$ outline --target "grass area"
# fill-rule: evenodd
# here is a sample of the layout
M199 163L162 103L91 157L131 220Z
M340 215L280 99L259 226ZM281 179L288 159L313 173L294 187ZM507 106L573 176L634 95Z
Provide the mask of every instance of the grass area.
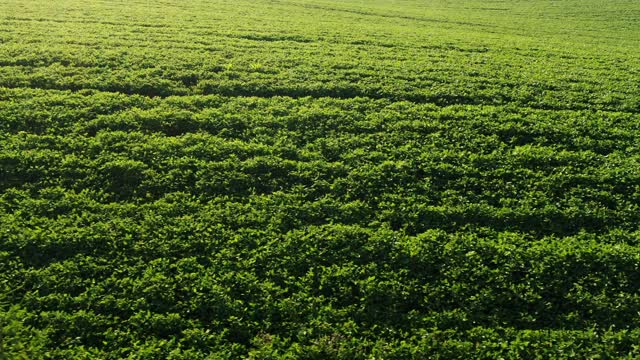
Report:
M640 3L633 1L444 1L391 0L365 1L62 1L0 0L0 247L0 358L268 359L272 358L341 359L474 358L632 358L640 356L640 160Z

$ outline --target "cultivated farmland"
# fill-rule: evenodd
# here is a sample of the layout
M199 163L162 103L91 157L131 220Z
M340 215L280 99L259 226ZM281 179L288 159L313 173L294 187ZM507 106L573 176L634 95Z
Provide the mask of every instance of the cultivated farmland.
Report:
M0 359L267 359L640 358L640 2L624 0L251 0L224 1L0 0Z

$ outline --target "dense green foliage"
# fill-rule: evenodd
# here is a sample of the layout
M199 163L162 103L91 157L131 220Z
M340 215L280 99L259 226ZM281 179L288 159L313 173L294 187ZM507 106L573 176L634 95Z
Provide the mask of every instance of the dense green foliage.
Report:
M640 357L640 5L639 1L547 0L414 0L88 1L0 0L0 359L25 358L248 359L597 358Z

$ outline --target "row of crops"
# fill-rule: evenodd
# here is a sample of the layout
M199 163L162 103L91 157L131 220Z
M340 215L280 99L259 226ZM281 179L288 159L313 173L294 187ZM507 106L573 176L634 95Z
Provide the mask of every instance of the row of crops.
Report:
M0 359L121 359L230 359L615 358L640 356L640 76L634 16L639 6L625 2L568 1L552 6L542 1L392 2L277 1L237 2L198 1L130 2L60 0L50 3L0 0L6 12L0 14Z

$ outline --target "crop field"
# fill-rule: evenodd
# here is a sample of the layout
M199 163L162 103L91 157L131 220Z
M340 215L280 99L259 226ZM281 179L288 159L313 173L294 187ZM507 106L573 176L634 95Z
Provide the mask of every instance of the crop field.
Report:
M157 0L0 0L0 359L585 359L640 358L640 1L630 0Z

